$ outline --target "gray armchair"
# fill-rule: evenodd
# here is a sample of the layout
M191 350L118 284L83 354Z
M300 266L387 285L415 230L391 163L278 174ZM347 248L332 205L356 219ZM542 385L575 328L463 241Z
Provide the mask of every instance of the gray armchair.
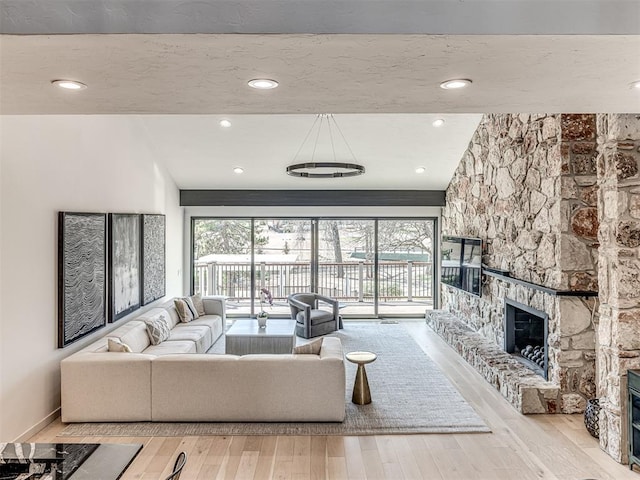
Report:
M305 338L311 338L317 336L326 334L337 330L341 327L340 322L338 301L334 299L315 293L297 293L289 295L288 300L291 311L291 318L296 320L296 335ZM319 302L323 302L329 306L331 310L319 309Z

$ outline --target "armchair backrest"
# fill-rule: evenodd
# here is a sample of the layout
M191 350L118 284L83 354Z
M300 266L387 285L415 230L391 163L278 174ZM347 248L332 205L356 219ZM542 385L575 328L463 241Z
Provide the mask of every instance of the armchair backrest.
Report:
M296 293L290 295L289 298L308 305L314 310L317 306L316 293ZM292 318L295 319L300 309L291 303L289 303L291 311Z

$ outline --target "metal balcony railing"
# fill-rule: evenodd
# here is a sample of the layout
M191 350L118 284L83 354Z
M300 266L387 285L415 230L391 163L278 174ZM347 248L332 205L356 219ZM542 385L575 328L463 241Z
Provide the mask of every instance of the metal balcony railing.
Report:
M275 300L284 300L290 293L311 291L311 267L309 263L256 263L256 292L251 292L251 263L196 262L194 268L194 291L203 295L224 295L233 300L241 301L259 297L260 288L267 288L272 294ZM405 262L379 262L379 301L396 301L431 300L433 296L433 267L431 262L403 261ZM373 262L320 263L318 267L318 285L317 292L347 302L357 302L372 301L374 297L375 285Z

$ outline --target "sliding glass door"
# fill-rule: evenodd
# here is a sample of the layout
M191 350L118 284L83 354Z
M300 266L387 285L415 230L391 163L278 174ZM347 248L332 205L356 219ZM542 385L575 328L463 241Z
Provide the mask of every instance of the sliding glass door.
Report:
M370 317L376 315L375 300L375 220L351 219L319 219L318 224L318 273L317 292L338 299L341 307L341 315L346 316L363 316Z
M193 291L202 295L223 295L227 297L227 314L232 315L237 313L247 315L251 314L251 303L247 301L252 297L252 254L254 246L254 222L250 219L221 219L197 218L192 220L193 263Z
M288 317L290 312L286 296L296 292L316 292L339 299L341 316L369 318L380 316L422 316L426 308L433 308L434 287L435 219L291 218L192 218L193 291L205 295L226 295L229 316L254 316L263 309L272 317Z
M379 315L394 315L400 311L403 315L416 314L423 314L427 307L433 308L433 300L435 276L434 275L435 221L422 219L387 219L378 221L378 308Z
M287 302L287 296L292 293L312 291L312 273L311 269L313 252L312 243L312 220L282 219L255 219L255 226L254 244L255 286L253 300L255 314L264 309L270 316L290 316L290 309ZM272 299L271 305L267 299L270 294Z

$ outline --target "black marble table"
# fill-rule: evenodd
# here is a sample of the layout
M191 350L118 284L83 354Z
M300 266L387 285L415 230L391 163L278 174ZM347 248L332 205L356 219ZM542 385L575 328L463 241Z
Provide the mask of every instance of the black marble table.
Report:
M0 480L118 480L142 448L142 444L95 444L73 443L0 443Z

